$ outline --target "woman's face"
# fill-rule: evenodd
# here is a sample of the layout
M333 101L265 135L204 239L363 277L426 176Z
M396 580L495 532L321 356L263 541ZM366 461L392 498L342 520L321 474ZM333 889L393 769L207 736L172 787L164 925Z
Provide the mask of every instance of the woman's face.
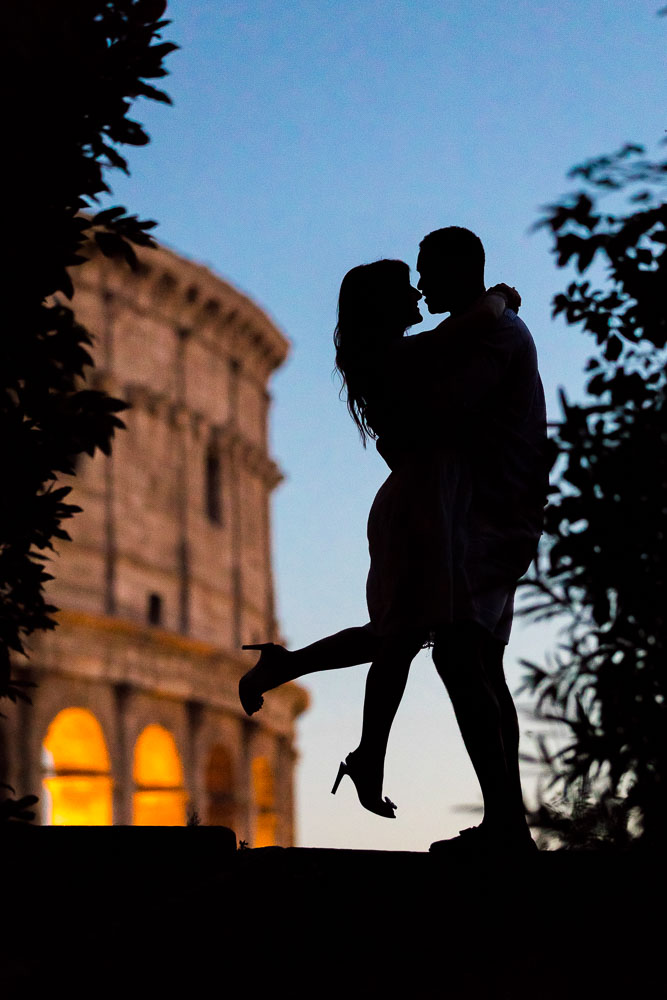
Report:
M345 301L345 314L353 315L356 307L365 318L364 321L370 323L391 338L402 336L406 329L421 322L423 318L418 306L423 293L411 284L409 265L396 261L379 261L374 264L364 265L349 274L354 274L356 284L345 290L345 296L341 290L341 302ZM342 305L339 309L339 316L342 309Z
M397 320L400 315L402 325L404 329L412 326L421 322L423 318L418 305L419 302L422 297L422 292L415 287L411 285L409 274L407 274L403 282L398 282L394 290L395 302L395 307L397 315Z

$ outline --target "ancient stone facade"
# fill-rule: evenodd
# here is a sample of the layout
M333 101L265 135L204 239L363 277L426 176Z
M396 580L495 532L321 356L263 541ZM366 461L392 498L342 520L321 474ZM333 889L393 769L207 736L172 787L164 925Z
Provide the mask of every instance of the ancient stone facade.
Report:
M203 267L161 248L139 251L139 271L96 254L75 272L74 312L95 338L92 384L126 400L132 407L122 414L127 429L116 434L111 457L80 458L70 500L84 509L66 525L73 539L60 545L49 596L59 609L57 630L32 636L30 660L19 665L22 675L36 680L32 706L18 705L3 725L5 778L20 794L39 793L42 823L182 824L195 811L202 823L229 825L250 845L293 843L294 722L308 704L304 690L291 684L271 694L261 712L248 720L238 704L237 681L258 654L240 652L241 643L277 639L270 545L270 494L282 477L268 453L269 379L289 351L286 339L254 303Z

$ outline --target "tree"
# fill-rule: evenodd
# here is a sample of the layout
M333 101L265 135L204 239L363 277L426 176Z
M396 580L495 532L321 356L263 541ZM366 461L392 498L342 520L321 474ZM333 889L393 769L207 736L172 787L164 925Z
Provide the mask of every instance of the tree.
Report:
M84 264L83 246L92 238L105 255L123 255L131 266L137 261L131 244L154 245L148 232L154 225L116 207L90 214L101 194L111 192L104 178L110 167L129 172L119 147L144 145L150 140L140 124L128 117L131 102L141 96L170 104L169 97L146 81L167 75L161 62L177 46L159 42L167 0L71 0L63 5L44 0L9 0L2 9L9 40L6 73L9 84L5 105L9 179L3 211L4 221L6 299L3 303L5 327L0 346L0 460L4 481L0 504L0 697L29 700L26 683L11 677L9 652L25 653L24 641L33 631L55 628L55 607L44 602L43 583L52 578L45 569L54 540L70 538L61 524L81 509L67 502L69 488L57 486L58 475L75 473L76 456L100 450L108 456L115 430L125 426L117 414L127 407L123 401L84 386L92 361L88 349L92 335L76 322L67 301L74 294L68 268ZM0 807L0 817L31 818L25 810L37 800L32 796L17 802L8 798Z
M580 276L591 269L603 287L576 279L553 302L553 311L595 338L596 350L588 363L587 402L574 405L561 390L562 417L556 432L558 482L546 512L546 546L525 586L534 599L525 612L535 620L565 615L564 641L546 666L524 661L527 672L522 688L537 696L537 716L565 724L570 742L553 756L541 740L541 760L549 765L552 788L559 788L571 808L562 813L543 803L532 821L558 831L568 843L582 846L594 839L618 846L658 844L667 834L667 619L667 377L667 337L666 280L667 206L664 201L667 162L646 160L642 146L626 145L618 152L575 167L568 175L582 182L581 190L550 207L538 225L551 229L558 267L574 264ZM608 215L597 207L605 195L613 202ZM633 822L638 821L640 836L632 839Z

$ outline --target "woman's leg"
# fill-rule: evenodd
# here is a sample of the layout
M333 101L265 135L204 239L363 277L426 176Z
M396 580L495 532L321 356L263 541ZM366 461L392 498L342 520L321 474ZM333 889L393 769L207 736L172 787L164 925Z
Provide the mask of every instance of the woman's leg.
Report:
M289 680L293 680L312 672L346 667L371 662L377 653L380 640L371 630L370 623L362 627L351 627L317 641L303 648L289 652L289 658L286 665Z
M377 640L377 651L369 669L366 685L361 739L358 748L346 758L354 772L353 776L361 800L362 794L372 802L381 801L385 755L391 727L403 696L411 663L425 640L421 633L405 636L387 637Z
M261 708L264 693L307 674L324 670L335 669L371 662L377 653L379 640L372 631L369 623L362 627L352 627L326 637L298 650L291 651L272 643L257 645L261 650L260 658L256 665L245 673L239 684L239 694L246 714L252 714Z

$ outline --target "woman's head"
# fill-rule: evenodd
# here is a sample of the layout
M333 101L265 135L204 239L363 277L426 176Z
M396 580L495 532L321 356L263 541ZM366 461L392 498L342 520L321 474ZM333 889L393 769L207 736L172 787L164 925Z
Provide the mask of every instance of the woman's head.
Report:
M336 368L340 374L347 392L348 409L358 428L365 447L367 435L376 436L367 419L367 408L375 377L384 352L390 344L403 336L406 329L422 320L418 305L421 293L410 284L410 268L402 261L385 259L353 268L345 276L341 284L338 306L338 321L334 335L336 351Z
M338 306L338 326L350 331L357 328L359 337L367 340L371 336L381 341L402 335L408 327L420 322L422 317L417 306L421 293L410 285L410 269L406 263L399 260L385 259L355 267L346 274L341 284Z

